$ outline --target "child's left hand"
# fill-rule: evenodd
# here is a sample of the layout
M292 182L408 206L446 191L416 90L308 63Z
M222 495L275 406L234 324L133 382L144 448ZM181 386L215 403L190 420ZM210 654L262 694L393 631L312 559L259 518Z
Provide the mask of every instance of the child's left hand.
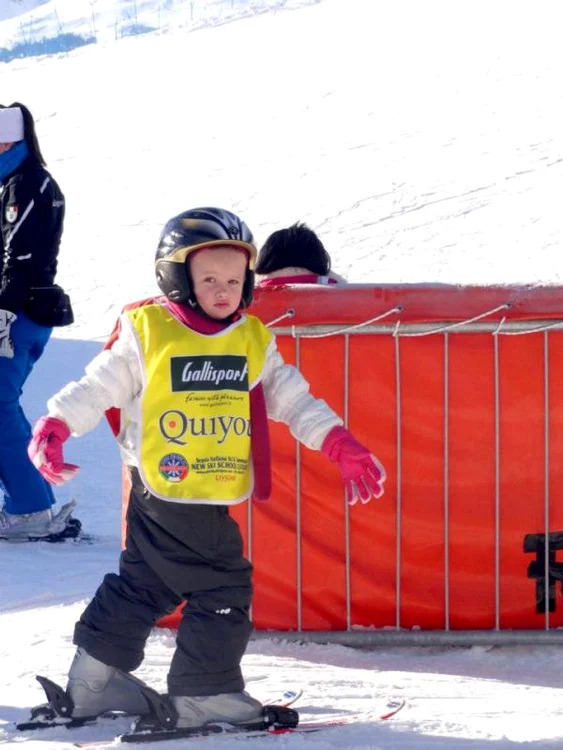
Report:
M375 456L354 438L349 431L342 427L334 427L327 435L322 445L321 450L330 460L338 464L346 490L346 499L349 505L355 505L359 500L366 505L372 497L379 498L385 493L383 485L386 479L385 469Z

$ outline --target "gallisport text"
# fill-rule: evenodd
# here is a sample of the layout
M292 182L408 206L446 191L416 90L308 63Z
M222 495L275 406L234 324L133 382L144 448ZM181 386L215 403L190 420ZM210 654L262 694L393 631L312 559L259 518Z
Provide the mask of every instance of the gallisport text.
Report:
M242 370L230 369L216 369L207 359L201 369L190 370L194 362L189 361L182 370L182 382L205 381L219 385L223 380L236 382L237 381L243 382L247 375L248 371L248 365L246 362Z

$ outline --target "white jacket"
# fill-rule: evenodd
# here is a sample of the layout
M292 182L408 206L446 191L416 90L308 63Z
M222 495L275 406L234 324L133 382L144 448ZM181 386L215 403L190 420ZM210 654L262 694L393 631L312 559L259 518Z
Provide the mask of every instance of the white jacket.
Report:
M141 363L134 332L127 317L122 315L119 336L111 348L100 353L86 366L86 375L77 382L71 382L48 401L49 416L61 419L67 424L74 436L83 435L95 427L108 408L115 407L122 409L121 432L117 438L124 463L130 466L139 466L135 448L140 428L139 418L141 397L143 388ZM285 364L275 344L275 338L267 354L262 380L263 389L269 418L287 424L293 436L309 448L319 450L325 437L332 428L343 424L342 419L322 400L314 398L309 392L309 384L295 367Z

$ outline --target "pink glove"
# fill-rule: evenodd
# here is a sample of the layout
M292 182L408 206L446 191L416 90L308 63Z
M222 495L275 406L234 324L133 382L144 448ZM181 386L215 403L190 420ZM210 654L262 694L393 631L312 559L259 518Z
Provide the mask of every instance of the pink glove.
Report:
M359 499L364 504L368 503L372 497L379 498L383 495L384 491L383 485L386 478L385 470L375 456L355 439L348 430L339 426L332 429L325 438L321 448L322 453L332 461L338 464L346 491L346 499L349 505L355 505Z
M28 447L28 454L32 462L47 481L55 485L61 485L73 477L79 471L79 467L73 464L64 463L62 445L70 435L70 429L64 421L53 417L41 417L33 428L32 439Z

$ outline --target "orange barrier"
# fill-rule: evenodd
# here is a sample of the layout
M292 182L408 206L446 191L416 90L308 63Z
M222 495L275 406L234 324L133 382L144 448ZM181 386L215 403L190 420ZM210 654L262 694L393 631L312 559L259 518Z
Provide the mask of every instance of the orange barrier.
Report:
M251 311L274 328L285 362L296 364L311 384L311 391L344 416L351 432L378 455L388 471L385 497L366 506L347 507L337 469L320 454L297 445L285 425L271 423L274 490L269 503L237 506L230 511L240 524L255 568L254 625L259 630L341 631L359 628L484 629L549 629L563 626L563 603L557 590L563 569L556 556L563 543L563 504L558 502L563 488L563 340L557 325L563 318L563 287L350 286L342 287L294 287L261 289ZM178 612L158 622L164 626L177 626Z

